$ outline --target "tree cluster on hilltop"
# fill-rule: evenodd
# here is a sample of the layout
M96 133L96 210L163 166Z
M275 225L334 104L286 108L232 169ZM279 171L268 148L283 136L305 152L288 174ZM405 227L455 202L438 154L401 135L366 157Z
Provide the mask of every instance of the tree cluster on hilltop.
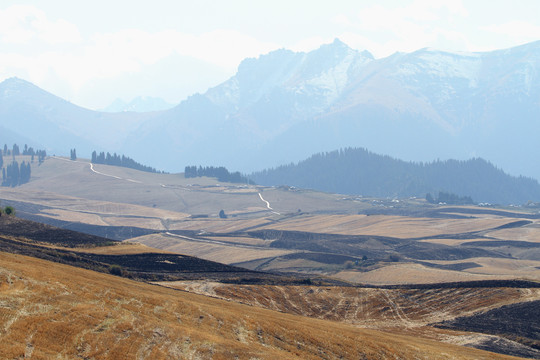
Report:
M459 197L469 197L477 201L498 204L523 204L530 200L535 201L540 200L540 185L536 179L510 176L483 159L476 158L465 161L454 160L436 161L428 163L403 161L387 156L378 155L362 148L347 148L340 150L316 154L304 161L254 173L248 177L262 185L286 185L337 193L379 197L424 197L428 193L434 194L441 193L455 194Z
M11 149L5 144L2 150L0 147L0 168L2 173L1 186L9 186L13 187L27 183L31 177L31 167L30 162L33 162L36 155L38 156L38 160L41 165L46 156L46 150L35 150L31 147L25 144L21 154L20 147L14 143ZM31 160L27 162L23 161L20 165L15 159L16 156L30 156ZM10 163L4 164L4 158L9 156L13 158Z
M6 144L5 144L2 151L0 151L0 155L7 156L11 156L13 157L22 155L25 156L31 156L31 161L33 162L35 156L38 156L38 160L41 165L47 155L45 150L34 150L33 147L29 147L26 143L21 154L20 149L17 144L13 144L13 146L10 150Z
M159 172L155 168L148 166L143 165L124 155L118 155L115 153L111 155L109 152L105 153L100 151L99 155L96 151L93 151L92 154L91 162L95 164L101 164L117 166L129 168L142 171L155 173ZM72 152L72 157L77 155Z
M231 173L224 167L216 167L210 166L206 167L198 166L186 166L184 173L185 178L205 177L209 177L216 178L219 182L240 183L244 183L255 184L251 181L246 177L239 172L235 172Z
M30 180L31 174L31 168L30 163L23 162L19 165L17 161L13 161L10 165L9 163L5 168L2 168L2 186L9 186L14 187L26 183Z

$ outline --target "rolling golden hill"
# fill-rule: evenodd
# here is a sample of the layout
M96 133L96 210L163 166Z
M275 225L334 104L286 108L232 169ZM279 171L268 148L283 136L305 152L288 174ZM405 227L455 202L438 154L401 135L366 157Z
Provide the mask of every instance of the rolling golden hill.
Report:
M414 359L504 359L509 357L474 349L396 333L362 329L343 323L297 316L188 293L28 257L0 252L0 359L29 358L37 359L60 358L111 359L294 359L385 359L389 358Z

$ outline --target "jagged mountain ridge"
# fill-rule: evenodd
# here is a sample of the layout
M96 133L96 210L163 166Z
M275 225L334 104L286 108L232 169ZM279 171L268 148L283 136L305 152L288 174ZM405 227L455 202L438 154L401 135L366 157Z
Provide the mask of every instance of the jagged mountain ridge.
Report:
M398 53L383 59L375 59L367 52L358 52L338 40L308 53L297 53L286 50L278 50L258 58L244 60L234 77L203 94L195 95L166 114L142 135L148 145L167 129L170 142L181 146L175 150L180 158L190 158L192 163L219 163L240 170L249 171L301 160L315 153L348 146L361 147L407 160L430 161L437 159L483 157L514 175L522 174L540 178L540 171L532 166L536 153L534 133L540 130L540 84L537 73L540 66L540 41L511 49L482 53L454 53L425 49L406 54Z
M540 129L540 83L537 78L540 65L540 41L509 49L482 53L450 53L427 48L411 53L397 53L384 59L375 59L366 51L360 52L337 40L308 53L298 53L283 49L241 63L235 76L202 94L195 94L172 109L154 114L102 114L71 117L92 124L90 132L82 131L85 140L96 144L99 137L99 148L124 152L138 160L168 171L180 171L188 164L219 165L247 172L301 160L315 153L346 147L363 147L406 160L429 161L437 159L483 157L514 175L524 175L540 178L540 170L534 166L537 151L535 135ZM75 134L85 126L64 121L67 130ZM54 118L42 107L32 113L35 117ZM18 131L5 125L7 115L4 111L0 126ZM0 107L5 108L8 101L5 96L0 99ZM119 124L114 131L104 131L104 127ZM144 116L144 120L132 122L135 116ZM108 120L100 123L95 118ZM65 142L71 135L63 136Z
M163 99L158 97L144 96L138 96L128 102L122 100L118 98L105 108L100 111L107 112L111 112L115 113L120 112L143 112L160 111L167 110L173 107L174 105L167 102Z
M0 127L4 128L8 136L0 141L25 143L47 149L51 153L65 154L68 149L76 147L81 154L89 153L94 149L118 150L128 133L132 132L145 120L151 118L151 114L120 113L114 114L94 111L80 107L50 93L24 80L17 78L10 78L0 84Z

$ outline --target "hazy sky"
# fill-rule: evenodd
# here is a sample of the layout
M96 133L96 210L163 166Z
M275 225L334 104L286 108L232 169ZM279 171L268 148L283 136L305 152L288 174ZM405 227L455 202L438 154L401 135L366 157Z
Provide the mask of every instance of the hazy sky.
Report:
M515 46L540 39L540 0L534 0L378 0L324 1L285 0L213 0L152 0L103 0L83 1L56 0L16 1L3 0L0 4L0 80L14 76L18 76L79 105L94 109L105 107L116 98L127 100L139 95L161 97L176 104L194 92L202 92L233 75L242 59L259 55L280 48L308 51L339 38L353 48L370 51L377 58L388 56L397 51L409 52L425 47L454 51L484 51Z

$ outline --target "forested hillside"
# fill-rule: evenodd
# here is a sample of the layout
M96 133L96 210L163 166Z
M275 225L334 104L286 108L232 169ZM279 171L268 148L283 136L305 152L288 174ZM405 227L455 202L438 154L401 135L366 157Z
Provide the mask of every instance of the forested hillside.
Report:
M407 162L387 156L378 155L362 148L348 148L342 150L317 154L296 164L291 164L251 174L250 179L261 185L286 185L337 193L382 197L407 197L411 196L424 197L427 193L436 194L442 191L472 198L475 202L487 202L495 204L522 204L528 201L540 201L540 184L532 178L510 176L483 159L476 158L465 161L450 160L425 163Z
M13 187L24 184L30 181L31 175L31 167L30 163L34 163L35 156L37 156L39 164L42 163L46 155L46 150L35 150L27 145L25 145L22 152L17 144L13 144L12 149L9 149L5 143L3 150L0 151L1 186L8 186ZM23 160L21 164L19 164L15 157L23 156L30 157L30 159L26 158L27 162ZM4 161L4 156L7 159Z
M92 155L91 162L95 164L102 164L129 168L141 171L156 173L158 172L155 168L141 164L130 158L124 155L117 155L115 152L112 156L108 151L106 154L102 152L98 154L93 150ZM71 155L72 159L76 158L75 148L73 149Z

